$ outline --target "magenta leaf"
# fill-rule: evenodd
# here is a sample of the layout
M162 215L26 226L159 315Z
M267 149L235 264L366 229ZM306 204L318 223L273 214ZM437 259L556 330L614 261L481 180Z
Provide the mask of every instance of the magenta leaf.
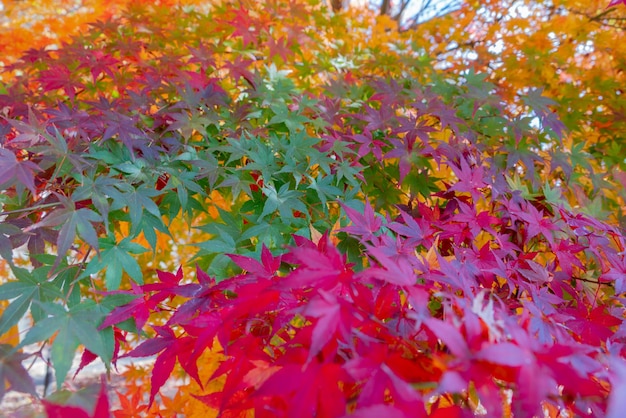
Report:
M31 161L24 159L19 160L12 151L4 148L0 148L0 185L5 185L10 182L15 181L29 189L34 196L37 193L34 179L35 173L41 171L38 165Z

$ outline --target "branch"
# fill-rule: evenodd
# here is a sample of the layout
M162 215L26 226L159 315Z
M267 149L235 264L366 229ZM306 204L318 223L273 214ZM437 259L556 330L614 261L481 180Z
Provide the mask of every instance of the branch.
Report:
M406 27L402 30L407 30L414 29L420 25L429 21L437 17L441 17L456 11L461 7L462 3L458 0L448 0L448 3L440 9L434 10L432 15L427 18L423 18L425 13L433 4L432 0L426 0L422 5L426 7L421 7L419 11L415 13L408 19ZM435 2L434 5L441 3L439 2Z
M57 206L62 204L60 203L62 202L53 202L51 203L43 204L24 208L7 211L0 212L0 216L4 216L14 214L22 213L26 212L39 211L39 210Z
M404 13L406 9L411 2L411 0L406 0L402 2L399 10L395 16L394 15L394 20L395 20L399 23L401 22L402 16ZM428 2L429 4L431 0L428 0Z
M383 0L380 7L380 14L381 16L390 14L389 13L390 5L390 0Z

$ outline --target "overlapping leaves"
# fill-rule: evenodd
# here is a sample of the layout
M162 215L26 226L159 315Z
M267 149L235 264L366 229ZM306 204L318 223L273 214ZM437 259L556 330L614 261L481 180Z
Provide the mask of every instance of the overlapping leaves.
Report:
M515 101L483 74L434 71L420 47L419 34L391 32L385 22L326 13L317 2L273 2L215 4L207 14L197 9L136 4L121 18L94 24L89 32L55 51L32 50L6 70L19 76L0 93L0 185L4 219L0 231L0 255L12 263L15 279L0 285L0 298L10 302L0 318L0 335L12 328L28 313L34 322L21 344L50 342L58 386L62 384L78 346L86 346L81 367L97 355L108 364L117 358L123 333L110 329L113 324L148 336L128 356L156 355L150 402L178 367L195 382L197 399L220 411L312 416L450 413L482 407L499 416L506 406L518 411L560 408L574 415L590 410L607 413L610 384L620 387L621 377L607 374L623 344L624 237L620 230L571 209L582 202L587 213L602 214L602 201L587 202L585 170L594 174L598 164L582 143L568 144L552 103L538 88L517 92ZM8 383L15 389L31 391L21 380L23 356L7 346ZM153 269L181 262L198 262L195 281ZM207 377L204 354L224 350L218 368ZM17 252L26 245L32 270L21 268ZM533 376L540 372L547 376L545 385L534 385ZM129 391L127 403L142 396ZM115 292L101 300L102 290Z

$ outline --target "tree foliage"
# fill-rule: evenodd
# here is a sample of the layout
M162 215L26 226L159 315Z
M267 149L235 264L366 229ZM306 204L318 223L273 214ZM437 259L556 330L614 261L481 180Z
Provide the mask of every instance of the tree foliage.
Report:
M56 36L29 31L34 49L14 45L2 71L0 134L0 253L12 278L0 283L0 375L7 388L38 396L23 364L49 347L57 391L41 403L50 417L80 412L86 416L186 415L257 416L467 416L485 412L491 416L575 415L620 416L624 383L624 299L626 272L624 123L621 9L594 2L475 2L406 30L390 17L355 7L335 13L318 0L257 2L244 0L236 3L113 2L109 10L96 1L90 14L71 13L51 29ZM63 389L64 382L98 357L109 369L122 357L154 357L151 368L132 366L120 372L126 381L114 400L106 397L104 383L90 395L91 405ZM5 31L9 39L26 35L18 23ZM78 370L71 367L78 348L83 352ZM51 3L38 2L42 22Z

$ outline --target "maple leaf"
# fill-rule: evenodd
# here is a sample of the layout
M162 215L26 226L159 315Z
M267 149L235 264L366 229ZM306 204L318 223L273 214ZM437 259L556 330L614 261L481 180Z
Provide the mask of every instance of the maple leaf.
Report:
M137 119L131 116L125 115L119 112L110 110L106 110L104 113L106 126L104 133L102 135L101 142L104 142L112 137L117 136L126 146L132 153L137 149L141 149L149 139L143 130L139 129L137 126Z
M609 253L606 255L610 263L608 270L602 274L601 279L609 280L614 282L615 290L615 294L620 294L626 291L626 258L623 254L619 256Z
M82 54L80 58L82 62L78 68L89 68L93 82L96 83L100 74L105 74L112 78L116 77L113 70L117 70L115 66L120 62L115 57L103 50L93 50L88 54Z
M456 115L456 110L442 102L440 99L433 97L434 100L429 101L425 113L429 113L438 118L439 119L442 130L449 128L457 135L459 131L459 125L465 122Z
M376 259L380 263L381 267L372 267L358 274L359 277L368 278L375 278L393 284L400 286L411 286L415 284L416 278L415 270L409 259L405 257L393 259L386 255L382 248L367 246L368 254Z
M328 290L334 288L338 285L348 283L353 279L353 272L350 265L346 265L345 258L334 246L328 245L327 251L322 251L318 248L309 248L302 246L294 248L290 253L283 256L285 261L301 265L280 282L279 286L286 288L304 288L315 287ZM321 237L320 243L324 242L327 237Z
M76 418L110 418L109 405L109 400L107 394L107 387L104 376L101 377L100 390L93 409L93 414L87 411L81 407L69 405L59 405L44 399L42 402L45 408L46 413L49 418L65 418L69 417Z
M616 327L622 323L622 319L614 316L610 314L605 306L598 306L589 311L575 308L566 309L564 312L572 316L565 323L576 335L580 340L593 345L606 341L614 334Z
M157 306L159 301L147 295L143 288L131 282L132 291L120 291L114 292L137 296L136 299L123 306L116 307L105 319L98 329L103 329L123 321L132 317L135 321L137 331L141 332L151 313Z
M267 279L271 279L280 266L281 260L281 256L274 257L266 246L262 243L261 256L261 264L253 258L234 254L229 254L229 257L240 267L245 270L257 275L261 278Z
M461 359L467 359L470 353L468 345L461 333L456 327L449 323L435 318L429 318L424 320L424 323L428 328L452 353Z
M227 61L223 64L223 68L227 69L231 77L237 82L242 78L254 89L256 89L256 87L259 82L258 77L248 69L255 60L250 59L246 59L238 55L235 60L231 62Z
M142 392L138 390L133 392L131 396L128 396L128 394L123 394L116 390L118 396L119 402L121 408L117 410L112 411L116 418L124 417L131 418L144 415L148 409L148 405L144 403L143 396Z
M529 267L529 269L524 268L520 268L519 271L522 275L533 282L537 283L542 284L548 283L551 279L550 273L546 267L538 263L531 260L526 260L523 264Z
M290 49L290 45L287 40L283 37L276 39L271 35L268 40L267 45L269 49L269 57L272 58L277 55L281 57L284 62L287 62L287 58L292 52Z
M341 202L339 203L348 216L348 218L352 221L353 225L340 229L342 231L361 236L361 241L366 241L372 239L375 233L379 232L382 226L382 220L377 217L370 204L367 200L364 207L363 214Z
M260 188L267 197L261 214L257 221L260 221L268 215L277 210L283 219L294 219L294 211L297 211L301 213L308 213L307 209L301 199L302 192L290 189L288 184L282 185L278 191L272 184Z
M350 328L350 314L337 297L338 296L320 289L318 292L318 297L312 298L305 307L302 314L318 318L314 325L307 363L311 361L313 357L317 355L331 339L335 338L337 330L346 342L350 340L350 334L348 331Z
M198 289L197 285L190 283L184 284L180 283L183 279L183 269L180 265L175 274L165 271L157 270L157 276L160 283L150 283L142 286L144 293L151 293L150 300L159 303L176 295L190 295Z
M532 89L526 96L521 99L534 111L535 115L539 118L542 125L551 129L558 138L562 137L565 130L565 126L547 106L555 105L557 104L553 100L542 95L543 91L542 89Z
M98 332L98 325L104 314L104 307L89 300L82 304L74 304L69 308L50 302L41 303L41 309L45 312L45 317L34 324L29 330L20 343L21 347L41 341L47 340L57 333L51 348L51 358L55 371L56 383L60 387L71 367L76 349L82 344L92 352L96 354L108 365L112 359L114 348L114 335L112 330L102 332Z
M371 152L377 159L378 161L382 161L383 157L382 148L386 145L383 141L373 138L372 132L367 128L360 134L351 135L351 138L355 141L360 144L357 150L357 155L362 158Z
M126 341L125 333L119 329L115 327L114 332L115 345L112 357L112 365L116 366L120 348L120 341ZM98 355L85 348L81 357L80 363L74 375L74 379L82 369L91 363L98 358Z
M384 159L390 159L399 158L399 179L401 183L411 170L412 164L412 159L417 148L414 140L410 139L409 134L400 139L392 138L389 140L392 145L392 149L385 154Z
M459 206L459 213L454 216L454 220L466 223L472 232L473 236L476 236L480 230L484 230L495 236L498 235L494 227L502 223L499 217L494 216L488 211L481 211L480 213L476 213L476 208L459 200L458 204Z
M537 210L532 204L528 203L524 205L524 211L519 211L519 217L527 223L527 227L528 239L531 239L541 233L548 241L552 245L554 245L554 236L552 231L558 230L558 224L550 218L545 218L543 210Z
M619 418L626 407L626 396L623 395L626 393L626 363L623 358L610 357L610 361L611 367L610 366L611 376L610 378L612 385L611 393L609 398L606 418Z
M122 239L119 243L116 243L114 237L109 236L105 239L100 239L99 242L102 249L100 256L92 259L83 272L81 276L85 277L101 270L106 266L107 268L105 279L108 290L114 290L119 289L123 272L124 271L138 284L143 284L143 273L137 261L130 254L140 254L148 251L148 249L136 243L132 242L127 238Z
M429 143L431 133L437 130L428 124L428 122L414 115L407 117L399 118L400 123L398 127L394 129L394 133L406 133L406 142L413 142L419 138L422 143L422 146L427 150L431 152L432 148Z
M193 350L195 339L188 336L177 337L170 327L164 326L152 326L158 335L157 337L146 341L125 355L129 357L144 357L153 355L159 353L156 359L152 371L150 397L149 405L153 405L152 404L156 395L169 378L174 368L177 359L185 371L191 377L202 387L198 373L197 365L195 362L201 353Z
M260 31L259 22L253 19L244 6L241 4L238 10L234 10L235 16L231 19L225 22L233 30L230 36L235 37L241 37L244 48L258 39L258 32Z
M625 6L626 6L626 0L611 0L611 2L607 5L607 9L613 7L617 6L617 5L621 4Z
M303 367L299 364L287 364L269 378L257 391L258 396L266 396L270 395L289 399L287 416L302 417L329 416L343 416L346 412L346 402L340 384L348 380L347 374L340 365L333 363L327 363L321 364L315 360Z
M38 222L24 229L26 233L44 227L55 227L61 225L56 242L59 254L64 256L74 243L77 233L82 238L97 251L99 251L98 235L92 223L103 220L100 215L88 208L77 208L76 203L57 193L54 193L64 207L53 210Z
M573 272L573 267L575 266L582 270L584 267L580 259L575 254L582 251L586 248L579 244L570 244L565 240L559 240L557 246L553 250L561 268L568 276L571 276Z
M39 80L44 91L48 91L60 89L63 89L70 99L73 101L77 90L85 86L81 85L83 84L72 79L72 75L67 67L60 65L55 65L49 69L41 72Z
M425 237L424 233L419 225L412 216L407 213L403 211L400 214L404 222L404 224L397 222L388 223L387 227L395 232L408 238L406 242L406 245L413 248L421 245Z
M367 122L365 128L371 132L378 131L386 131L388 126L393 124L395 120L395 113L391 107L381 106L380 109L377 109L368 105L369 106L364 107L365 115L359 114L354 114L353 117L360 120Z
M0 185L5 185L15 180L29 189L33 195L36 195L37 191L34 180L36 172L42 171L38 165L31 161L23 159L19 160L13 152L4 148L0 148Z
M34 383L27 370L22 365L22 361L30 357L11 346L6 344L0 344L0 399L1 401L7 391L13 390L24 393L28 393L35 396L37 395Z
M482 196L482 192L479 190L486 186L484 179L483 167L479 165L471 168L466 159L462 159L460 167L457 167L454 163L450 166L459 180L449 188L450 191L469 192L471 195L474 202L478 202Z
M346 364L346 368L352 376L356 372L366 379L359 395L357 404L365 408L381 404L386 401L391 397L394 406L403 412L404 416L427 417L423 401L420 395L412 387L409 383L398 376L386 363L367 359L357 358ZM362 368L358 371L356 368Z

